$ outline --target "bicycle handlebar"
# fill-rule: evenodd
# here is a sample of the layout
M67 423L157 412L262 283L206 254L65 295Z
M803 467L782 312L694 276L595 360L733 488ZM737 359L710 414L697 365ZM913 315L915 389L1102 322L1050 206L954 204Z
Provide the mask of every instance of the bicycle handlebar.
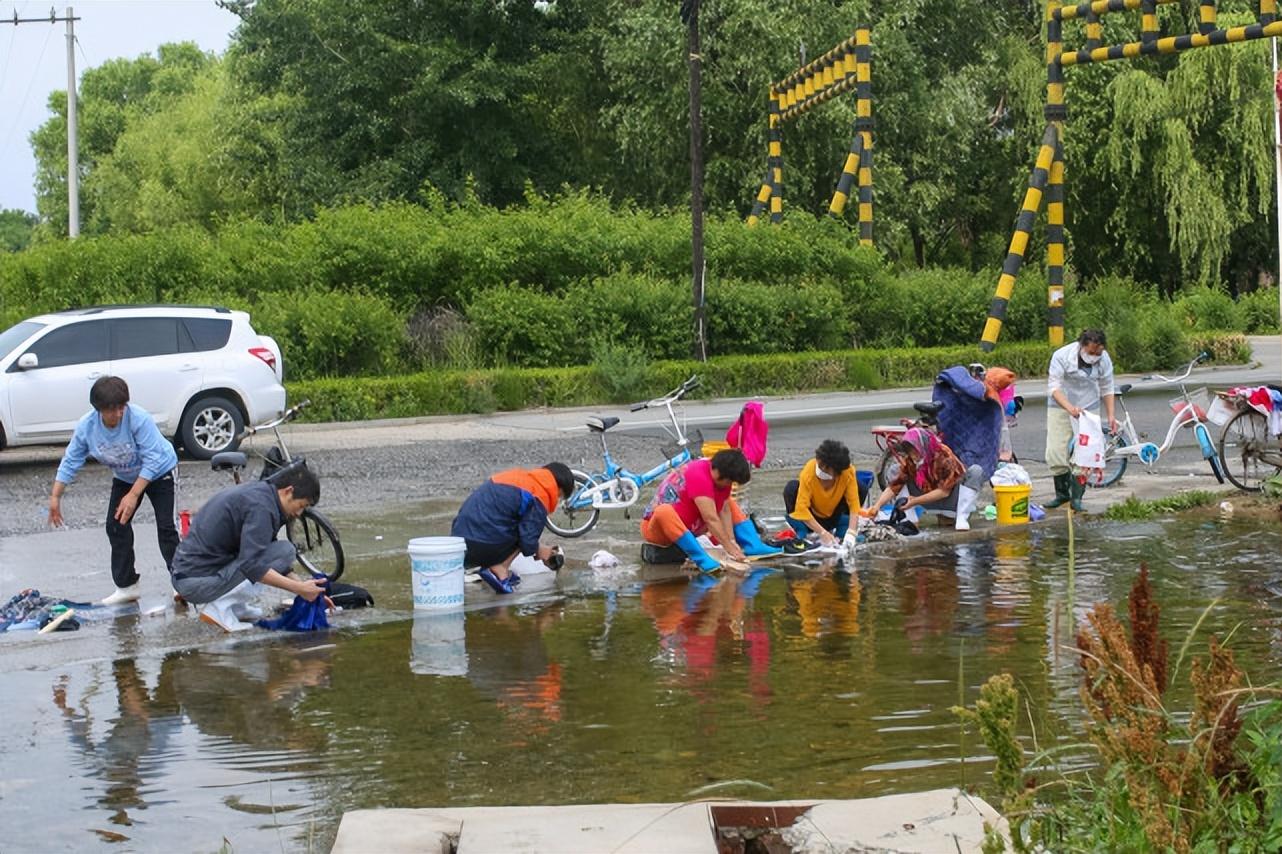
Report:
M1189 363L1183 373L1176 377L1168 377L1158 374L1152 374L1141 377L1141 381L1148 381L1157 380L1168 384L1182 381L1188 378L1191 374L1193 368L1197 365L1209 360L1211 356L1209 352L1203 351Z
M632 405L629 411L634 412L641 411L652 406L660 406L670 402L682 399L688 392L698 387L700 383L698 375L692 375L678 387L667 394L661 397L638 403Z
M305 399L286 410L276 419L258 425L245 427L239 435L238 440L253 436L259 431L273 428L293 420L304 409L311 405L310 399Z

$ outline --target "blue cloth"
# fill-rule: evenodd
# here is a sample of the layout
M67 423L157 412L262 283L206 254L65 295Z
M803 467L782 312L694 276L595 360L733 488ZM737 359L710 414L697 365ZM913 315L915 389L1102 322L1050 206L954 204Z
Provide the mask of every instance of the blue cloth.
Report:
M151 482L175 468L178 462L175 448L160 432L151 415L145 410L133 404L127 404L120 423L113 429L106 428L97 410L91 410L79 420L57 471L56 481L70 484L89 456L109 468L117 479L132 484L141 476Z
M324 598L330 594L330 583L325 575L314 573L312 577L325 580L324 594L309 602L298 594L288 610L278 618L258 620L254 625L266 629L302 632L329 628L326 612L327 606Z
M1001 405L987 397L984 384L972 377L964 366L955 366L940 373L934 386L933 401L944 404L938 418L941 439L966 467L978 464L982 469L985 480L991 476L998 460L1003 414Z
M486 544L519 547L522 554L533 557L537 554L540 539L547 520L547 512L542 503L529 492L512 485L487 480L466 499L452 523L451 534L469 541Z
M36 589L26 589L11 597L0 609L0 633L10 630L33 630L41 628L54 614L56 608L61 607L81 610L95 607L89 603L73 601L44 596Z

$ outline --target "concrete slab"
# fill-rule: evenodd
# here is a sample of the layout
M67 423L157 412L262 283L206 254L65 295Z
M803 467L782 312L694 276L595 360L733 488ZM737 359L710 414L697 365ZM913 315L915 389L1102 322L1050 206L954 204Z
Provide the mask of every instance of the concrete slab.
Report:
M459 836L462 826L460 819L441 816L440 811L416 809L357 810L344 815L330 854L363 854L367 852L414 852L418 854L451 854L454 842Z
M981 851L985 822L1006 834L1007 828L1004 819L984 801L954 789L888 796L857 801L826 802L818 804L781 834L795 854L829 854L833 852L886 852L924 854L955 854Z
M489 854L508 851L571 854L663 852L667 854L716 854L719 850L717 828L778 829L795 852L914 852L918 854L980 852L986 822L1006 833L1005 821L985 802L953 788L859 800L758 802L744 801L702 801L679 804L637 804L364 810L344 815L333 851L337 854L358 854L365 851L392 854L440 850L440 839L457 838L457 854Z

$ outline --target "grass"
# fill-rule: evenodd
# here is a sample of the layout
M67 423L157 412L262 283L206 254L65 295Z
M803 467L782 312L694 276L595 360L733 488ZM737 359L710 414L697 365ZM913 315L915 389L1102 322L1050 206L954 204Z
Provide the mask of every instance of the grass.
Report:
M1192 490L1174 495L1150 500L1140 499L1133 496L1109 507L1102 516L1115 521L1143 521L1162 515L1194 509L1216 503L1222 499L1222 494L1206 490Z

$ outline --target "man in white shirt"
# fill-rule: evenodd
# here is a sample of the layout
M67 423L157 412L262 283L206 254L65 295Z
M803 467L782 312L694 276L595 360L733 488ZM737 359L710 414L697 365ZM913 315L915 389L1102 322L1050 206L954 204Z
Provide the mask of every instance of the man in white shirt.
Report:
M1114 374L1112 361L1106 350L1106 335L1100 330L1088 329L1081 332L1077 340L1056 350L1051 359L1048 372L1048 397L1046 462L1054 478L1056 497L1045 505L1050 509L1068 503L1076 511L1084 510L1081 501L1086 486L1073 477L1069 446L1075 432L1075 419L1085 410L1097 411L1103 400L1109 431L1116 431L1118 427L1114 412Z

